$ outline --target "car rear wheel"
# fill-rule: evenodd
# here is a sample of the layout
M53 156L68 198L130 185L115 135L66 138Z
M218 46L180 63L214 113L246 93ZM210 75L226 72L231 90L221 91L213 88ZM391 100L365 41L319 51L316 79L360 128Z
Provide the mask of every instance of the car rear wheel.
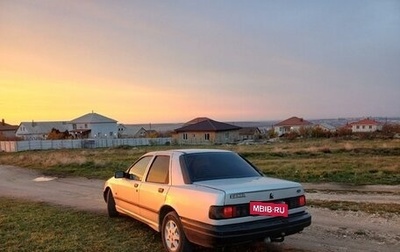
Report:
M169 212L164 218L163 220L161 233L162 237L162 241L165 249L169 252L187 252L192 251L192 245L187 239L185 235L183 230L182 225L176 212Z
M115 217L119 216L119 214L116 209L115 205L115 201L111 190L108 190L107 195L107 209L109 217Z

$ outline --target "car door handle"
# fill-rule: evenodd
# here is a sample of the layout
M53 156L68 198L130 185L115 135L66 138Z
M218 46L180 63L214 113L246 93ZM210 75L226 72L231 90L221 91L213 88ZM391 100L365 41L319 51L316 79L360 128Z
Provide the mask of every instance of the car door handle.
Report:
M158 188L158 192L161 193L163 193L164 192L164 188Z

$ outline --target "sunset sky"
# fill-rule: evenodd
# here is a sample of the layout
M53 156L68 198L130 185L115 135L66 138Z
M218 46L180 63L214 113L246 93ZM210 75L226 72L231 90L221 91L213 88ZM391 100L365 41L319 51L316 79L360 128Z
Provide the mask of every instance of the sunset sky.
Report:
M297 1L240 0L168 1L152 1L0 0L0 118L11 124L18 124L22 121L58 121L71 120L92 111L114 119L121 123L152 123L185 122L197 117L204 116L220 121L260 121L285 119L292 116L303 117L307 119L349 117L400 116L400 1L373 0Z

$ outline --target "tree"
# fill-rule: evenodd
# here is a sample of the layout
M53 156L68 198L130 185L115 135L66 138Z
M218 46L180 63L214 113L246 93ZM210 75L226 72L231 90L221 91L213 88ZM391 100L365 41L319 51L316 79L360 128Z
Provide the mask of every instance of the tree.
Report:
M51 132L48 134L47 139L48 140L54 140L67 139L71 137L71 136L67 130L63 132L60 132L58 129L52 128Z
M384 124L382 128L382 132L383 134L388 136L392 136L397 133L400 133L400 124Z
M351 128L343 127L341 128L339 128L336 133L337 137L347 137L352 135L352 130Z
M277 131L276 133L274 129L275 128L272 128L268 130L267 135L269 139L278 137Z
M325 130L320 127L314 127L311 131L311 137L316 138L331 137L332 133L329 131Z

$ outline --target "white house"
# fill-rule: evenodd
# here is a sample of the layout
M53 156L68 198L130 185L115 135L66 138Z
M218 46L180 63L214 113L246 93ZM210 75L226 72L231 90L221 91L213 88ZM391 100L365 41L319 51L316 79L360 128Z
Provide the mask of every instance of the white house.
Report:
M382 130L382 124L378 122L375 120L368 118L355 122L351 123L351 128L352 132L373 132L377 131Z
M313 124L311 122L307 121L302 118L295 117L291 117L274 125L274 132L279 136L281 136L287 133L294 131L298 131L302 128L312 127Z
M143 138L147 136L147 131L141 126L125 124L119 124L118 127L118 137L121 138Z
M59 130L60 132L69 131L72 129L71 125L67 122L53 121L55 122L37 122L31 121L33 122L21 122L15 134L16 136L25 140L43 140L47 139L48 134L52 131L53 128Z
M106 117L96 113L92 112L77 118L71 121L36 122L35 121L29 122L22 122L19 126L16 132L15 136L27 140L45 140L53 128L62 132L68 131L74 138L118 138L118 128L117 121Z
M70 132L77 138L118 138L118 128L117 121L113 119L106 117L96 113L92 112L84 115L73 120L69 122L72 126L72 130Z

